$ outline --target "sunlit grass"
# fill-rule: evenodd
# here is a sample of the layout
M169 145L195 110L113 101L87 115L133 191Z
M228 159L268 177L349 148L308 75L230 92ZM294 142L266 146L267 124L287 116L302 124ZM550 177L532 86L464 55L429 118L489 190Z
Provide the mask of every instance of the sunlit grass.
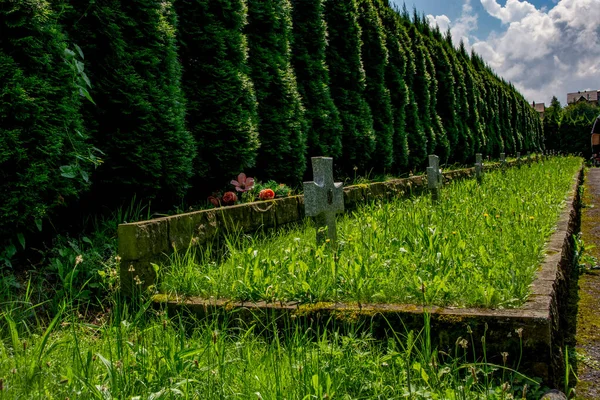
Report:
M315 230L310 222L272 234L253 235L233 234L225 237L225 250L218 257L210 246L196 247L183 254L174 255L172 264L163 269L162 290L169 293L244 300L292 301L357 301L365 303L424 303L440 305L496 307L517 307L527 299L529 288L542 256L543 247L554 227L581 163L581 158L553 158L531 166L487 173L481 185L475 180L463 180L443 188L440 201L436 203L428 195L367 205L352 213L338 218L339 250L334 254L327 246L317 247L315 243Z
M408 398L417 399L486 399L522 398L525 389L529 398L539 398L539 384L511 369L517 357L512 357L507 365L493 365L469 352L473 338L458 340L451 355L436 351L425 333L411 332L392 335L387 341L378 341L365 334L353 334L351 329L343 333L295 324L282 328L271 326L230 324L236 315L228 315L229 323L170 317L161 312L151 315L151 310L144 307L131 313L121 304L115 304L109 320L94 324L84 323L71 313L59 314L47 328L28 326L14 321L9 310L2 312L0 322L0 399L11 399L315 399L339 398L344 399Z

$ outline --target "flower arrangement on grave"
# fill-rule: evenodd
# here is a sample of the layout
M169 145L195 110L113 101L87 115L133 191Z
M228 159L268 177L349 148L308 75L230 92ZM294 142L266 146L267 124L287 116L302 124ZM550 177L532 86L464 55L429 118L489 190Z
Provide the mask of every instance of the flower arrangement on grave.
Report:
M253 177L249 177L244 173L240 173L237 177L229 182L234 187L236 192L228 191L221 195L221 192L215 192L207 199L210 204L215 207L234 205L239 201L244 202L250 202L258 200L270 200L275 198L291 196L292 190L284 184L280 184L275 181L271 180L265 183L259 181L255 181ZM239 193L239 198L236 193Z

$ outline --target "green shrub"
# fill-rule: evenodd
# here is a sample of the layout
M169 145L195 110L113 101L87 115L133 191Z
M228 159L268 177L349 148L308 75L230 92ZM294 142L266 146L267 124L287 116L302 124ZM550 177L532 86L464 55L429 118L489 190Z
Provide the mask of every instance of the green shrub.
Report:
M263 176L290 184L300 184L306 167L306 122L304 118L304 111L291 64L290 43L292 36L291 6L288 0L249 0L248 5L248 24L245 30L248 38L249 54L249 63L251 67L251 76L255 85L258 102L260 140L261 144L257 160L257 169Z
M318 156L324 156L333 157L336 162L342 154L342 127L339 113L333 101L329 87L329 71L326 65L327 27L324 20L324 0L293 0L293 26L294 36L292 52L292 59L298 83L298 90L303 100L303 104L306 110L305 118L308 125L307 136L307 158Z
M171 0L160 2L145 0L91 2L86 0L73 0L62 21L70 36L79 43L86 57L86 63L93 86L92 95L97 105L88 104L85 108L85 117L95 145L105 153L106 162L98 171L94 181L96 198L103 204L112 204L118 199L132 197L134 193L140 198L160 197L165 202L185 194L192 172L192 162L195 151L193 138L184 126L185 105L180 86L181 69L176 55L175 18Z
M408 157L409 153L408 142L408 133L406 117L406 111L408 107L409 99L409 91L406 81L408 70L407 66L408 62L407 52L402 45L404 38L404 30L400 23L398 14L390 8L386 0L377 0L374 3L381 19L384 32L389 59L385 73L385 79L386 85L390 93L390 98L392 110L393 126L393 137L392 141L393 151L393 165L395 171L403 171L408 165Z
M371 0L358 0L358 19L361 30L362 47L361 52L363 63L365 69L366 83L365 98L370 106L373 119L373 124L376 140L371 166L377 172L389 171L394 159L393 149L394 125L390 91L386 84L385 76L387 67L389 63L389 54L386 45L386 40L382 23Z
M357 19L358 10L356 0L326 0L325 17L328 29L327 64L329 66L331 82L331 92L335 103L340 113L343 129L343 158L339 166L349 175L355 166L364 171L369 165L375 148L375 135L371 110L365 96L366 84L365 70L362 63L361 48L361 31Z
M80 114L80 98L76 85L77 75L66 61L74 61L73 55L67 51L67 44L56 18L56 14L47 1L0 2L0 138L0 234L0 241L21 232L34 230L58 206L65 204L88 187L89 174L92 164L86 161L90 150Z
M258 119L256 98L253 85L248 77L249 69L247 60L248 48L242 31L246 23L245 4L244 0L180 0L175 3L178 19L179 54L183 69L182 85L187 101L187 125L194 137L197 147L197 156L194 169L194 183L209 187L254 166L259 145L257 125Z

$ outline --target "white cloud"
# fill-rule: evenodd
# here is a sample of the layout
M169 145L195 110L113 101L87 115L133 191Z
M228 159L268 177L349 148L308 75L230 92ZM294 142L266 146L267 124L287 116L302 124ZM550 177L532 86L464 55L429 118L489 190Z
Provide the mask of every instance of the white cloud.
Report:
M496 0L481 0L481 3L489 14L499 19L504 23L508 23L521 20L528 15L537 11L535 7L526 1L512 0L507 0L504 7L498 4Z
M488 36L487 40L474 43L473 47L490 65L501 76L511 81L530 101L548 102L555 94L564 105L566 101L566 93L576 91L589 86L600 89L600 14L600 0L560 0L549 10L536 8L526 1L507 0L505 6L500 6L496 0L480 0L487 12L509 26L504 32Z
M434 16L432 15L427 15L428 22L431 26L435 27L437 25L441 31L442 32L446 32L450 25L450 18L445 15Z
M589 88L600 89L600 0L557 0L548 6L539 9L525 0L479 0L487 13L502 22L502 32L493 32L484 40L476 38L478 16L474 11L470 0L464 0L461 17L452 22L447 16L427 16L431 25L438 24L443 31L449 27L455 44L462 38L468 49L472 47L499 75L512 82L521 93L530 101L549 103L552 96L556 95L563 104L566 102L566 93Z
M477 30L477 25L478 19L477 14L473 14L473 9L471 5L471 0L465 0L462 9L462 14L454 23L445 15L434 16L432 15L427 15L428 22L432 26L438 25L440 29L444 34L450 27L450 30L454 44L458 45L462 39L468 50L470 50L470 38L472 37L472 33Z

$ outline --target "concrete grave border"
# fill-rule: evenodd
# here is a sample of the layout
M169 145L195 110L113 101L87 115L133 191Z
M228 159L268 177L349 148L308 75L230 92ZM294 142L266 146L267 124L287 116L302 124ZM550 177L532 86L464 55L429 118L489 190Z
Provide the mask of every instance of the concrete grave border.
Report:
M196 244L203 244L218 237L232 227L238 232L252 232L262 229L276 228L289 223L301 221L304 217L304 196L299 195L199 211L132 223L119 224L118 229L118 252L120 259L120 281L123 292L129 294L151 287L156 282L156 272L153 265L163 263L174 250L186 250L194 239ZM344 187L344 206L346 211L351 211L361 204L375 200L419 194L427 190L427 176L415 176L408 178ZM475 177L475 167L445 172L443 175L446 185L455 180ZM486 169L496 169L501 167L500 163L490 163ZM507 163L516 166L517 160Z
M318 303L314 304L253 302L238 302L220 299L209 299L193 297L181 298L158 294L153 298L157 304L162 304L171 310L183 309L198 316L218 318L225 311L242 320L251 321L257 318L280 321L292 319L304 326L342 326L349 323L354 326L366 326L375 336L385 337L391 329L400 332L413 329L419 331L423 326L424 311L431 319L432 342L441 350L453 352L459 337L472 341L481 356L482 344L480 338L484 336L489 361L502 365L501 352L508 352L512 365L521 356L520 370L543 379L546 384L557 385L564 375L563 349L567 328L565 311L568 306L569 289L574 247L572 236L578 229L580 218L579 208L580 196L579 187L583 180L583 166L576 177L564 209L561 213L555 230L544 247L546 255L531 286L531 294L527 302L519 309L487 309L442 307L401 304ZM426 186L426 181L422 176L403 180L405 190L415 183ZM452 179L474 176L474 168L467 170L454 171ZM386 190L397 189L398 181L390 188L385 184ZM380 184L373 184L379 186L374 193L382 193ZM367 192L367 188L363 187L362 193ZM350 189L351 193L359 189Z

